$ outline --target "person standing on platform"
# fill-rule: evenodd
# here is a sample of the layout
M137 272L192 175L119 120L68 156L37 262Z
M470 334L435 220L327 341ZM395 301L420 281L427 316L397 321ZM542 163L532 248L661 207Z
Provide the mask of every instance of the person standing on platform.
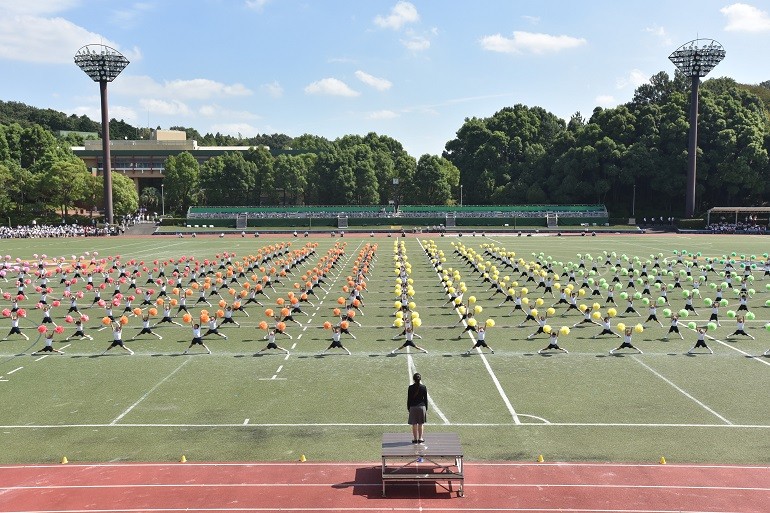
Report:
M418 372L413 375L413 384L408 387L407 395L408 423L411 425L413 437L412 443L416 444L420 443L424 443L423 433L424 425L426 421L428 404L428 396L427 387L421 383L421 376Z

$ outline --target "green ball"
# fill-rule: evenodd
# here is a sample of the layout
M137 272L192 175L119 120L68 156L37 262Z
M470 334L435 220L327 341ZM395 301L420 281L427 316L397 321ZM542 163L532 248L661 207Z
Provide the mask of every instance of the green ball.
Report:
M717 328L717 324L713 322L709 322L707 325L707 326L708 331L715 331Z
M756 316L753 312L748 312L745 317L746 317L746 319L751 321L755 320Z
M722 307L726 307L730 304L729 303L727 299L722 299L720 302L720 306Z
M645 306L649 306L650 302L650 299L645 297L645 298L642 299L642 304Z
M687 290L682 290L682 297L685 298L685 299L690 297L690 292Z
M736 312L732 310L728 310L726 314L728 318L735 318L736 316Z
M661 306L667 303L663 297L659 297L657 300L657 304L660 306Z
M769 323L765 325L765 329L769 332L770 332L770 323Z
M685 318L689 316L689 311L685 309L681 309L678 313L680 318Z
M671 317L672 313L671 309L666 308L666 309L663 310L663 315L666 317Z
M770 299L768 299L765 303L766 308L767 307L770 307Z
M633 296L634 299L638 300L642 298L642 296L641 292L635 292Z
M705 298L704 301L704 305L707 307L711 307L713 303L713 300L710 298Z
M696 329L697 325L696 323L691 321L691 322L688 323L687 326L689 329L694 330Z
M621 299L626 300L628 299L628 293L626 292L622 292L620 295Z

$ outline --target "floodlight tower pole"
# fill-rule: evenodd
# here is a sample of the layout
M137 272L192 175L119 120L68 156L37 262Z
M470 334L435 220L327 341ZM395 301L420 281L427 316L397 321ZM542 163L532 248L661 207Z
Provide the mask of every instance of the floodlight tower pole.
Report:
M78 50L74 58L75 63L91 78L100 85L102 135L104 202L105 222L109 225L113 224L113 207L109 123L107 84L115 79L130 62L115 49L99 44L85 46Z
M700 79L705 76L720 62L724 59L726 53L721 44L714 40L706 39L696 39L681 46L669 56L669 60L687 77L691 79L691 92L689 122L690 126L688 146L688 159L685 216L691 219L695 212L696 172L697 156L698 120L698 104Z

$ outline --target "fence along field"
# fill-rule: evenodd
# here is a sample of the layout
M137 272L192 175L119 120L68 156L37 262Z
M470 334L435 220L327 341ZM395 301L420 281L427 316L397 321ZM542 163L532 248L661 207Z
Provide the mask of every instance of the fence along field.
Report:
M21 306L29 313L22 327L32 340L14 337L0 344L0 383L6 407L0 413L0 431L5 441L2 462L53 462L65 455L72 461L175 461L183 454L193 461L293 461L303 454L313 460L376 461L382 432L405 429L404 392L412 371L421 371L432 397L428 429L460 432L469 460L531 460L542 454L550 461L657 461L663 454L669 462L767 463L768 401L766 390L770 359L759 357L770 345L764 326L770 317L768 282L762 271L766 246L762 238L746 236L662 237L625 235L592 237L447 237L432 240L445 256L444 266L457 272L483 311L476 318L495 320L486 337L496 354L461 356L473 344L470 336L457 337L464 329L423 249L429 238L333 238L285 239L298 248L308 241L319 244L302 274L336 243L346 242L345 253L312 303L298 319L304 325L287 327L293 339L278 339L292 354L252 355L266 343L258 326L277 299L295 290L291 278L277 285L262 307L248 305L249 317L235 313L241 328L223 326L227 339L205 339L213 355L180 356L191 340L190 326L159 325L162 341L147 335L127 343L137 354L98 356L111 342L110 330L99 331L103 308L83 310L90 316L86 330L95 340L60 342L75 329L64 321L65 307L54 307L53 320L66 328L54 345L66 354L29 356L43 345L35 329L42 318L33 284ZM721 327L706 333L714 355L687 356L697 335L682 326L684 339L663 340L669 321L657 310L665 329L648 324L633 340L645 354L611 357L606 353L620 342L612 337L593 339L600 326L573 328L558 341L570 354L537 355L548 342L543 335L527 340L535 325L517 326L524 317L492 293L480 274L453 252L458 242L482 255L485 249L504 248L530 263L540 254L554 262L579 262L578 254L600 258L597 276L610 280L613 273L604 267L604 252L643 261L661 253L666 260L683 250L718 259L756 255L748 332L757 338L727 339L737 324L726 313L737 308L737 295L724 294L730 305L720 310ZM229 237L188 239L104 239L4 242L5 254L29 260L35 252L68 257L96 251L101 257L120 255L122 260L214 259L226 251L241 257L282 240ZM353 355L316 356L332 338L322 324L336 321L333 311L359 250L367 243L378 243L377 258L364 293L365 305L350 329L357 339L342 338ZM395 340L393 244L403 241L410 266L414 298L422 324L417 330L429 354L388 355L402 340ZM634 304L643 317L623 318L624 303L616 292L619 315L612 320L633 325L646 319L647 309L638 301ZM575 324L583 314L561 315L563 306L549 322L556 328ZM694 304L699 314L685 320L705 325L710 311L700 298ZM672 311L679 311L685 303L678 289L668 292ZM132 316L124 329L128 339L141 328L140 319ZM52 297L60 297L63 285L51 278ZM6 274L3 291L14 291L14 276ZM540 293L530 284L528 297L535 301ZM10 329L9 318L2 318L3 329ZM197 319L201 308L189 308ZM707 284L702 295L712 297ZM586 295L580 303L594 302Z

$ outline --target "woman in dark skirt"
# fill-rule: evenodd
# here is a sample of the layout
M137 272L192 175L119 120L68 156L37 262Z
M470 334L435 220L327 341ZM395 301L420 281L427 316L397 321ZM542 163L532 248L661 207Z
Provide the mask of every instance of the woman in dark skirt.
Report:
M428 399L427 387L421 383L421 376L418 372L413 375L414 383L408 387L407 402L407 408L409 413L408 422L412 428L413 438L412 443L424 443L423 430L427 415Z

